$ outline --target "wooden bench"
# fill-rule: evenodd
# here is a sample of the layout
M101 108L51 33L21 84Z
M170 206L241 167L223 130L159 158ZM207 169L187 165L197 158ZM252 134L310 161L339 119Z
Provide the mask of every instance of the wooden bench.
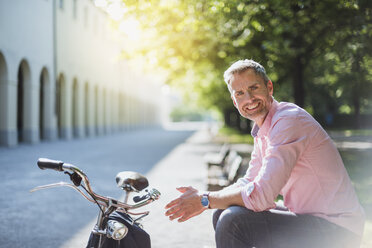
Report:
M225 160L229 154L230 150L229 144L225 143L221 146L221 148L219 152L211 152L206 154L203 159L208 165L208 167L215 166L215 165L220 166L221 166L224 164Z
M240 172L244 166L243 159L235 150L231 150L225 160L224 164L221 166L210 166L208 170L208 190L211 191L219 190L234 183L242 173Z

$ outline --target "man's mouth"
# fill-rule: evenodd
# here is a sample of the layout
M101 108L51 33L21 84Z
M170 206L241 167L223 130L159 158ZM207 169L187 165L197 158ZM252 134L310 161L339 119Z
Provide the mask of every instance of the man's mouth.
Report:
M245 106L244 109L250 111L256 109L259 105L258 101L257 103L251 104Z

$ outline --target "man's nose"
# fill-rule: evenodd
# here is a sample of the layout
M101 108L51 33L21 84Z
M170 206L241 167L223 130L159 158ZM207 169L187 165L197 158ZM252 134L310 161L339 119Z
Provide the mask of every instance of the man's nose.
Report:
M253 99L253 94L251 92L247 91L244 95L244 99L245 101L249 101Z

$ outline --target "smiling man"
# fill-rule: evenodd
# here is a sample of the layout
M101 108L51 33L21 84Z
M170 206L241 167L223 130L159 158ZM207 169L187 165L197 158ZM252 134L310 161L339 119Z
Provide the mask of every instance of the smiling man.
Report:
M231 65L224 74L224 78L230 92L234 105L242 116L255 122L251 132L254 139L254 149L248 169L244 177L239 179L236 183L220 191L212 192L200 192L192 187L182 187L176 188L183 194L166 205L166 214L172 220L177 219L182 222L209 209L216 209L213 218L217 248L270 247L276 248L321 247L354 248L359 247L364 225L364 214L338 152L331 139L314 118L301 108L294 104L276 101L273 97L273 84L260 64L252 60L240 60ZM280 194L283 198L284 205L275 201Z

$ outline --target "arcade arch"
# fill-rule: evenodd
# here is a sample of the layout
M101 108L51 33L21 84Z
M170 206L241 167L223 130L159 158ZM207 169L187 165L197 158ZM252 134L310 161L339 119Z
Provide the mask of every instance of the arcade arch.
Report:
M17 82L17 117L16 121L18 142L23 142L27 141L26 132L25 133L26 127L30 126L27 119L27 112L27 96L30 97L31 79L31 74L29 65L27 61L23 59L20 64L18 69Z
M94 91L94 122L95 132L97 136L99 134L100 120L100 104L99 89L97 85L96 84Z
M80 129L79 120L79 111L80 107L79 96L79 88L78 81L75 77L73 80L72 97L72 105L73 109L72 116L73 136L76 137L80 136L79 135L79 127Z
M91 125L90 118L91 120L91 115L90 100L91 100L89 84L90 83L86 82L84 88L84 118L83 125L85 129L85 136L89 136L90 134L90 133L89 129Z
M40 140L43 140L47 138L46 131L47 133L48 122L48 118L49 118L47 106L50 106L50 99L48 96L48 94L50 86L50 78L48 70L44 67L43 68L40 74L39 97L39 132Z
M10 119L8 108L8 103L9 99L8 94L8 70L4 55L3 55L0 50L0 117L1 115L0 122L0 145L9 145L8 128L9 130L9 117Z
M61 73L58 78L56 86L56 97L55 95L56 101L56 105L55 103L57 120L58 137L60 138L64 138L64 132L63 134L64 125L66 121L66 108L64 102L65 104L66 92L66 83L65 76Z
M106 134L108 133L108 128L107 123L108 119L107 102L107 91L104 87L103 92L102 107L102 111L101 113L103 117L103 119L101 123L103 132Z

